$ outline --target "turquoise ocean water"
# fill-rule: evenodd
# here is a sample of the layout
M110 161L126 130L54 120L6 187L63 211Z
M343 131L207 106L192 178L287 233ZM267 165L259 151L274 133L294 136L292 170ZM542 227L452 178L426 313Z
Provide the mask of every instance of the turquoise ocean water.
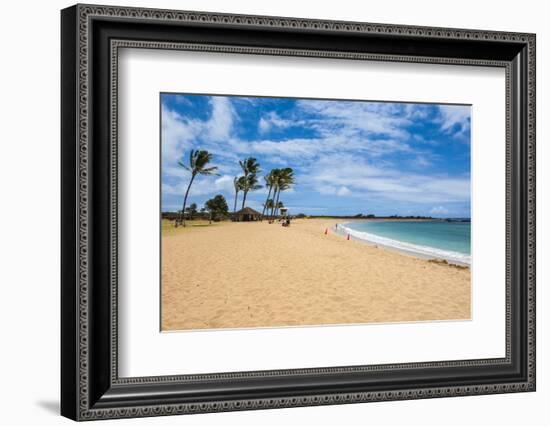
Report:
M470 264L471 244L471 222L423 221L393 221L361 221L345 223L339 226L341 232L348 233L354 238L377 244L383 245L429 257L440 258L461 263Z

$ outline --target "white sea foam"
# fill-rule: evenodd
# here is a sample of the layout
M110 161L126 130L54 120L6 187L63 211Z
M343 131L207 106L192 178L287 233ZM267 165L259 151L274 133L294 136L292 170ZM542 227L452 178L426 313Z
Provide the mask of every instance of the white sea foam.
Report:
M372 244L376 244L401 251L405 252L425 258L431 258L444 259L452 263L471 265L471 255L439 249L427 246L417 245L388 238L365 232L355 230L345 225L338 224L338 229L339 233L345 233L356 239Z

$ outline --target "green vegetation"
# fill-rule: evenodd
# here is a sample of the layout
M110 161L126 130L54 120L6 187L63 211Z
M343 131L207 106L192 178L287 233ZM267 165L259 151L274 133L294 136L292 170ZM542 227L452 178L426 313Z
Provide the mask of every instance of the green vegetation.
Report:
M223 195L216 195L215 197L205 202L205 208L210 214L210 220L218 221L228 216L228 206L226 201Z
M197 213L197 205L196 203L192 203L189 207L186 208L186 213L189 217L189 220L192 220L194 215Z
M197 175L212 175L217 169L217 167L204 167L209 163L212 158L212 154L204 150L190 150L189 165L185 164L182 160L177 163L185 169L191 172L191 178L186 191L181 212L181 216L180 221L176 220L175 224L176 228L180 222L185 227L185 220L186 204L189 191L193 182Z
M266 184L266 187L268 187L268 193L265 204L264 205L262 213L262 219L265 215L266 211L266 209L272 209L274 204L274 202L272 198L270 198L273 187L275 186L277 170L280 170L278 169L272 169L265 177L264 175L264 180Z
M284 206L280 198L280 194L291 187L295 183L294 176L294 172L292 168L286 168L282 169L272 169L264 178L268 192L263 208L262 214L262 218L265 217L267 211L270 211L270 216L273 217L278 215L278 210Z
M257 173L261 172L260 171L260 166L256 159L252 157L249 157L244 160L239 162L240 167L243 171L243 184L242 188L243 194L243 199L241 209L245 207L246 198L249 191L253 191L262 188L262 186L258 184Z

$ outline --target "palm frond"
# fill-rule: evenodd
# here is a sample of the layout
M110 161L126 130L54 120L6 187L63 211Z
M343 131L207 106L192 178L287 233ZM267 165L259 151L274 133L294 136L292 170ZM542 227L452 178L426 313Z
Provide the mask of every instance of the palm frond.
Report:
M189 160L189 167L192 169L196 168L195 167L196 159L198 152L199 151L192 150L190 151Z
M199 170L198 173L204 175L220 175L214 172L219 168L215 166L213 167L202 169Z
M192 169L186 165L181 161L178 161L178 165L183 168L189 171Z
M254 157L248 157L243 160L239 160L239 164L245 176L247 176L250 174L256 174L260 172L260 165Z

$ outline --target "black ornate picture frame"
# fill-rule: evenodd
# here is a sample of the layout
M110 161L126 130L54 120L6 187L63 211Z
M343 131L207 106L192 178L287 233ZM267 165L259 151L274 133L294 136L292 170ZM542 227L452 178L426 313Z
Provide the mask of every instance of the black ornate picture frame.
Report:
M62 267L61 300L62 339L61 414L75 420L85 420L257 409L531 391L535 391L535 34L517 33L222 14L86 5L76 5L61 12L62 86ZM120 47L208 51L270 55L462 65L478 65L504 68L506 73L506 239L506 354L505 358L403 364L330 366L324 368L171 376L124 378L118 376L117 275L117 60Z

